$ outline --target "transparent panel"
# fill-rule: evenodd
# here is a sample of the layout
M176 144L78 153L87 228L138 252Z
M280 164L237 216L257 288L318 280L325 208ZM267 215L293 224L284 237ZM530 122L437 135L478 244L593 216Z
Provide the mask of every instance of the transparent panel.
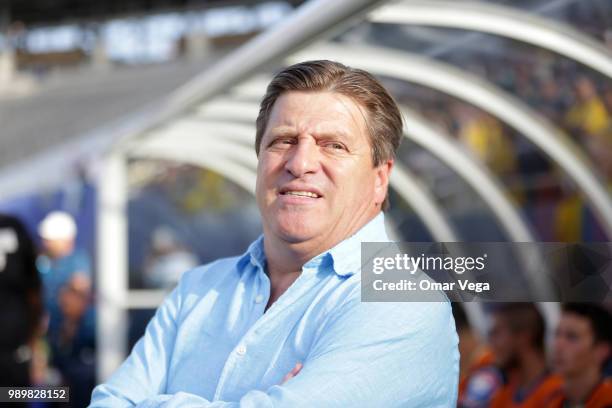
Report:
M173 286L183 272L196 266L224 257L239 255L245 251L248 246L261 232L258 210L253 196L218 173L194 166L161 161L137 161L131 163L129 172L130 184L130 196L128 212L129 228L129 254L130 288L160 288Z

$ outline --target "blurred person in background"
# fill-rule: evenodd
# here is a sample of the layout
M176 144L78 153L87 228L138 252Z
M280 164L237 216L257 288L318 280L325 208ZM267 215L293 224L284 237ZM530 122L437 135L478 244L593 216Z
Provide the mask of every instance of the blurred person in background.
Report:
M44 252L36 261L42 276L45 289L46 298L45 302L49 316L49 322L47 336L51 354L51 365L59 370L65 384L71 387L70 404L76 407L85 406L95 383L94 354L95 322L91 296L92 286L90 260L86 253L75 248L77 229L74 219L68 213L57 211L47 215L39 225L39 234L42 239Z
M611 194L612 194L612 126L605 135L605 137L593 138L586 143L586 147L590 156L593 160L595 166L600 172Z
M491 398L496 390L503 384L502 372L494 365L494 357L488 346L483 342L477 332L471 325L465 310L460 303L454 302L452 308L459 339L460 365L460 378L458 398L458 408L483 408L488 407Z
M585 76L580 76L576 83L576 102L566 115L567 124L569 129L582 137L581 143L585 145L590 158L594 161L595 168L601 172L603 179L612 194L612 98L611 86L607 85L603 88L600 96L593 80ZM605 241L606 237L596 228L598 224L586 209L583 197L574 194L559 205L561 210L566 209L565 213L561 212L558 216L558 230L564 231L573 228L580 233L567 236L561 235L560 239L570 242L581 240L598 241ZM585 231L585 229L591 229L595 226L595 231ZM570 222L565 222L565 217ZM563 227L564 223L569 227Z
M607 82L604 86L603 95L603 101L608 112L608 113L612 113L612 84L608 83ZM610 125L611 129L612 127L612 122ZM612 34L612 29L611 32Z
M40 336L42 316L42 301L41 282L36 266L36 256L33 242L21 222L13 217L0 214L0 331L0 386L28 387L37 381L33 369L32 362L36 340Z
M559 82L555 80L553 73L548 73L550 74L541 78L541 82L538 103L538 108L552 123L562 123L563 117L563 113L566 109L566 98L563 94L563 89Z
M489 168L495 173L501 175L514 171L516 167L516 154L512 141L504 131L502 124L494 117L473 107L466 107L456 110L461 114L459 122L459 139Z
M559 390L561 386L561 380L558 376L552 375L547 365L545 349L545 320L534 303L510 303L498 306L493 312L493 319L489 341L497 364L503 371L505 379L504 384L494 395L490 404L490 408L529 408L544 407Z
M575 85L576 93L576 101L566 115L566 122L569 129L575 134L582 136L582 141L586 141L591 137L600 137L610 128L611 124L610 115L602 98L598 95L596 86L591 79L585 76L580 76L577 80Z
M153 231L151 243L151 252L148 257L147 264L145 271L145 284L150 287L159 288L169 288L175 286L184 272L192 269L198 265L198 258L190 251L181 244L172 229L166 226L162 226L157 228Z
M556 204L554 219L554 240L564 242L595 241L607 241L607 238L585 200L582 194L576 192L573 186L566 186L569 194ZM601 175L603 181L612 196L612 126L599 137L593 137L586 139L584 144L589 156L593 161L595 167Z
M612 348L612 316L609 311L597 304L581 303L569 303L563 305L561 318L555 333L555 337L553 349L553 361L555 370L563 379L563 387L550 404L550 408L570 408L574 407L595 408L607 408L612 407L612 380L603 377L602 368L610 356Z

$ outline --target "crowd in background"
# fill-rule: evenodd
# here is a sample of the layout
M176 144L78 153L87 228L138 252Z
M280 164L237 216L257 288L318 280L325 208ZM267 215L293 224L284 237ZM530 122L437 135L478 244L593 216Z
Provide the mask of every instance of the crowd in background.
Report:
M605 236L585 199L561 168L557 167L541 150L518 132L488 112L447 95L419 86L404 86L398 100L417 110L429 121L457 139L497 176L513 200L524 212L542 240L567 242L582 241L604 241ZM572 140L585 156L596 173L608 187L612 187L612 81L584 67L546 51L531 49L525 45L520 57L466 52L445 57L452 63L479 77L484 77L527 105ZM406 166L427 162L414 157L428 153L419 151L405 156ZM448 196L448 192L440 191L435 194L440 197ZM423 168L422 171L427 178L428 169Z
M465 311L459 303L452 306L459 338L460 362L459 408L537 408L564 408L571 407L594 408L606 408L612 406L612 316L609 310L599 304L585 303L568 303L563 305L560 319L550 340L546 339L547 328L545 320L537 305L528 303L495 304L490 310L491 323L485 340L471 326Z
M88 254L75 246L77 226L73 218L68 213L56 211L48 214L39 225L38 233L41 244L38 250L33 238L19 219L11 216L0 215L0 326L2 330L0 337L0 386L26 387L39 385L70 386L70 406L79 407L86 406L95 383L95 312L93 304L93 284L91 263Z

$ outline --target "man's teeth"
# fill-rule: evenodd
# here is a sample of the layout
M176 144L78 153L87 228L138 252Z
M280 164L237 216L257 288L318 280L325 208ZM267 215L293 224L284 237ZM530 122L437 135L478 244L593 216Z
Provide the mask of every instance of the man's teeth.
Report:
M318 198L318 195L314 193L305 191L288 191L284 194L289 195L302 196L314 198Z

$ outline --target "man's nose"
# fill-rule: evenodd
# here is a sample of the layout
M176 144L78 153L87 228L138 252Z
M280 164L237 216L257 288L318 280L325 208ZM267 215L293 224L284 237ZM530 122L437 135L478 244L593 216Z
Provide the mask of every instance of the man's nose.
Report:
M291 173L294 177L299 178L306 174L315 172L319 166L319 156L318 147L315 142L307 140L299 140L293 149L289 152L285 166L285 169Z

